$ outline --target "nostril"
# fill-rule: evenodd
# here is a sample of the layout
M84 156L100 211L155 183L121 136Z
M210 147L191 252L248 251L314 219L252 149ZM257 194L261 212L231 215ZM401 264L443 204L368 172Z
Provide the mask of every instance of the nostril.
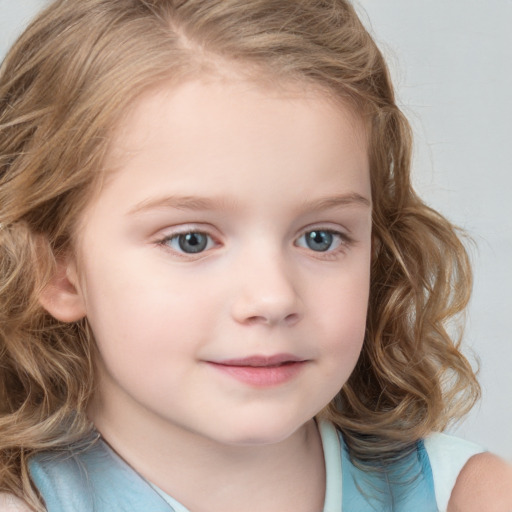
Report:
M246 319L246 323L250 325L259 324L268 324L270 323L269 319L263 316L251 316Z
M292 325L298 322L300 318L300 315L296 313L293 313L288 315L284 318L286 324Z
M286 315L281 321L280 319L271 317L272 316L258 315L250 316L245 319L245 323L249 325L263 324L264 325L271 325L277 323L284 323L290 325L292 325L298 322L300 318L300 315L296 313Z

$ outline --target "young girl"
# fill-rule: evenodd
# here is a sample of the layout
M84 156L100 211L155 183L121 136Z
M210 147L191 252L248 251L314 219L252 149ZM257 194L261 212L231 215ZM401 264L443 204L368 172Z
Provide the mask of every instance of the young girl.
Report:
M316 512L512 510L512 469L473 444L437 433L470 409L479 394L474 374L446 329L448 321L464 311L472 282L466 254L453 226L414 195L409 176L411 142L408 124L396 106L386 66L377 48L346 0L56 0L47 7L19 39L1 67L0 90L0 490L0 510L203 512Z

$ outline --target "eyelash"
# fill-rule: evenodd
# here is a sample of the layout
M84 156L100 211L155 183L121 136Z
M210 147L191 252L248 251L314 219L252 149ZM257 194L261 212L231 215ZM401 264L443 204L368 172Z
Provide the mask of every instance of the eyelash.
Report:
M215 245L215 241L211 235L204 231L190 229L168 235L161 239L157 241L157 244L173 252L181 257L190 257L196 255L200 255L207 250L212 248L212 245ZM179 245L180 237L185 237L190 235L203 235L208 238L206 247L198 252L192 252L188 253L171 247L170 242L176 241Z
M316 228L309 228L305 231L295 240L294 245L304 249L316 255L315 257L323 259L335 259L348 248L353 244L353 240L343 232L326 228L318 227ZM189 259L194 257L199 258L207 251L218 245L213 236L205 231L189 229L168 235L156 242L160 246L167 250L169 250L180 257ZM330 247L325 250L316 251L309 247L306 240L305 245L299 245L299 241L308 235L312 235L315 232L330 235L333 239L333 243L338 243L334 249ZM171 247L171 241L180 245L180 237L190 235L203 236L207 237L206 246L196 252L185 252L182 247L178 248Z
M294 245L298 247L302 247L307 250L310 250L317 258L334 260L348 248L353 244L353 240L344 233L334 230L320 227L318 228L310 228L297 238ZM308 235L312 235L315 233L321 233L326 234L333 238L332 242L337 244L334 248L329 247L325 250L316 251L307 246L307 241L305 242L306 246L299 245L300 240Z

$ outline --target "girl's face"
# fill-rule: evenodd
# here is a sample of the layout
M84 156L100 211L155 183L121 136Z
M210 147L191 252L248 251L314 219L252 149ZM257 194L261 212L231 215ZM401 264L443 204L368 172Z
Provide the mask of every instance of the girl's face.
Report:
M270 90L244 80L232 81L211 78L153 91L138 101L117 131L106 166L112 170L103 188L83 215L79 237L77 291L97 341L99 384L92 415L100 429L130 429L145 434L153 428L168 433L183 432L225 444L246 445L279 442L300 428L334 398L353 370L363 342L368 299L371 244L371 202L369 168L364 127L359 118L314 90Z

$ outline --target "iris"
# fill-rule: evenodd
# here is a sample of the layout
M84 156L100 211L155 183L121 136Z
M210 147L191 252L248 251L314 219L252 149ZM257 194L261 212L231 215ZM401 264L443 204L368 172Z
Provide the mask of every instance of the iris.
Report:
M305 238L306 245L312 250L319 252L324 252L331 248L333 242L334 236L331 232L323 230L319 230L317 231L313 231L306 233Z

